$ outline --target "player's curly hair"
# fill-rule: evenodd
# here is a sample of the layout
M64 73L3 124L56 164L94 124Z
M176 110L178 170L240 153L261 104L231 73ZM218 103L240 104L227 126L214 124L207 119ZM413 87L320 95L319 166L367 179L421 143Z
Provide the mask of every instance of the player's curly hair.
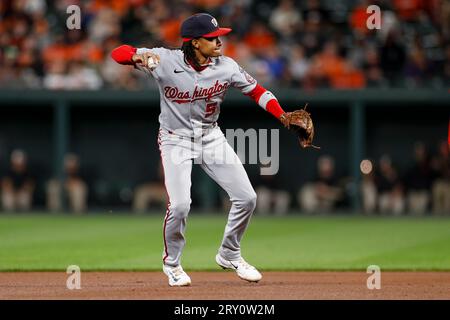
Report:
M192 41L185 41L187 42L183 42L181 49L184 54L184 57L193 64L195 68L201 68L201 66L197 59L194 46L192 45Z

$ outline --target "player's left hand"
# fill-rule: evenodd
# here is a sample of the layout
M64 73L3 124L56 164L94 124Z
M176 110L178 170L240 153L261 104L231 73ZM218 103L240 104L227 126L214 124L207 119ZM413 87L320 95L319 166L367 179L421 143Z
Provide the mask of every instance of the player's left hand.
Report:
M312 144L314 136L314 127L312 119L309 115L311 114L306 111L307 103L304 108L299 110L296 110L292 112L286 112L281 115L280 120L285 127L295 132L298 138L300 146L304 148L311 147L318 149L321 148Z

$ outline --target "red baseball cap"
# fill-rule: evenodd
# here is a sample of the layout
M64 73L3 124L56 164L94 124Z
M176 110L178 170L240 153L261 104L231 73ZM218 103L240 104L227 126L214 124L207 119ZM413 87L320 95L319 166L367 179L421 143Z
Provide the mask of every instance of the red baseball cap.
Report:
M230 28L220 28L218 24L216 19L212 16L206 13L200 13L191 16L184 21L181 26L181 35L184 41L188 41L197 38L202 37L211 38L225 35L231 32L233 30Z

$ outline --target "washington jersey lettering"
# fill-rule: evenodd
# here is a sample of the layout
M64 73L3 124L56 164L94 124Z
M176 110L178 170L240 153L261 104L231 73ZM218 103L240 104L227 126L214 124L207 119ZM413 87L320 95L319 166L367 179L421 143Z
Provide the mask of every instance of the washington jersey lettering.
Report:
M218 120L221 104L229 87L235 87L245 94L253 90L257 84L256 80L252 77L231 58L224 56L212 58L207 68L198 73L185 59L182 51L163 48L137 48L137 54L142 54L149 51L160 56L160 62L157 67L152 70L136 65L136 68L152 76L157 82L160 95L160 101L161 112L159 118L161 128L185 136L193 136L196 129L208 129Z

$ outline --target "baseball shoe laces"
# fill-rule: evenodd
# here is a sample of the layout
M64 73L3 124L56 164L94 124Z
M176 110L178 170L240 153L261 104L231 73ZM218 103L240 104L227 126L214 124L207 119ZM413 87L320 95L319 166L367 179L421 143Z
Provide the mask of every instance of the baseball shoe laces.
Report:
M180 265L176 267L166 266L168 265L163 265L163 269L164 273L168 276L170 286L187 286L191 285L191 280L190 278L183 269Z
M216 257L216 261L218 265L225 269L230 269L235 270L239 278L251 282L257 282L262 279L262 275L255 267L251 265L247 262L241 257L237 260L228 260L217 254Z

